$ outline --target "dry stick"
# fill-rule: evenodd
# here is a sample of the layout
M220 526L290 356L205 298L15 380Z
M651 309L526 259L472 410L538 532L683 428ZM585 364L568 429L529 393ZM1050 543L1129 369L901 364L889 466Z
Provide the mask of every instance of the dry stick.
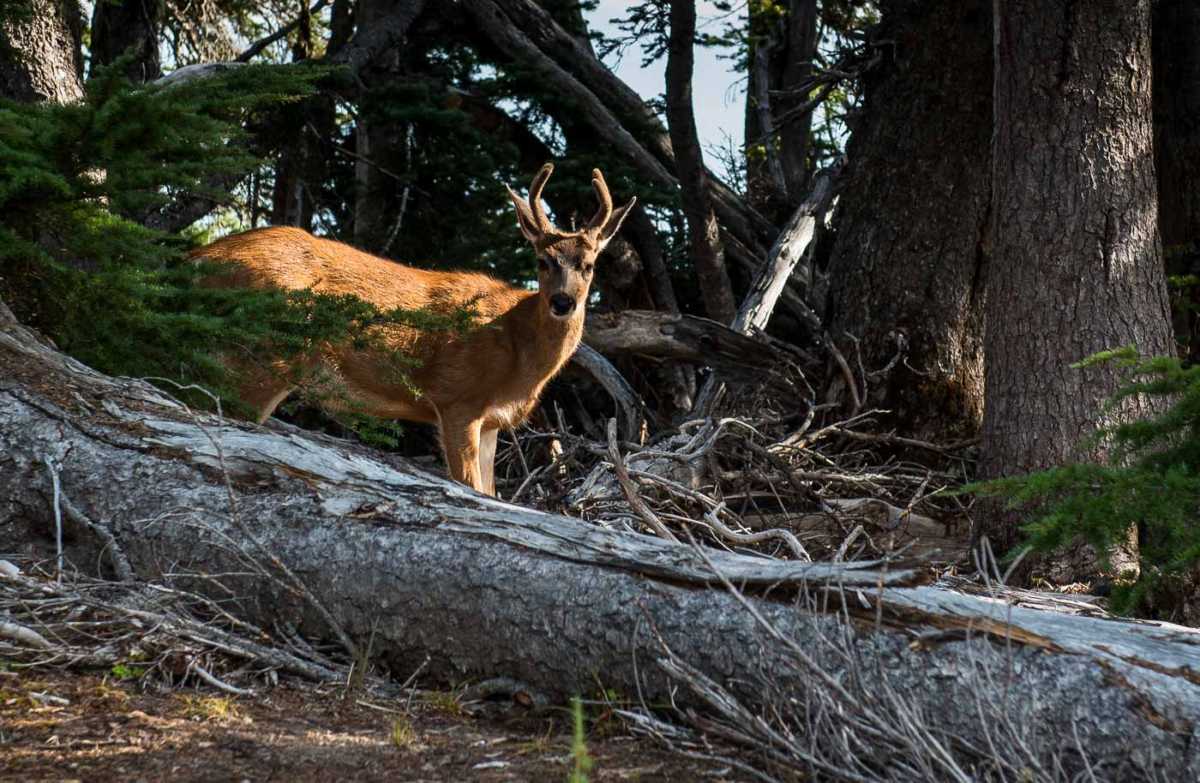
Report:
M720 511L725 510L725 504L722 500L715 509L706 511L704 517L710 526L723 537L736 543L750 544L772 539L778 539L784 541L798 560L811 562L812 558L792 532L782 529L774 529L747 534L736 532L726 526L718 519L717 515Z
M0 637L5 637L44 650L54 649L54 645L39 633L21 624L0 619Z
M847 361L827 333L825 333L825 342L841 371L846 382L852 398L852 406L851 417L856 416L862 407L862 402L857 385Z
M716 515L723 511L730 514L724 501L718 501L700 492L684 486L670 479L646 472L634 470L631 475L659 484L669 491L689 499L695 500L708 507L704 517L718 534L737 543L756 543L764 540L779 539L784 541L800 561L812 562L811 556L791 532L780 528L775 528L750 534L737 533L717 520L714 525L709 516L716 521Z
M274 43L285 37L300 26L302 20L298 17L289 23L273 33L259 40L240 53L235 59L236 62L247 63L261 52ZM315 15L319 12L328 4L328 0L318 0L306 11L310 15Z
M619 484L628 503L643 521L661 537L679 544L679 539L665 526L640 496L636 487L629 474L617 445L617 423L615 418L609 418L607 426L608 448L609 457Z
M252 690L238 688L223 681L213 675L203 667L193 658L188 670L195 673L201 679L210 685L231 694L241 696L255 696L256 692Z
M63 534L61 500L61 487L59 475L48 456L44 456L43 461L51 477L53 496L52 504L55 520L56 566L56 580L61 584L64 561L63 548Z
M809 195L795 211L779 235L759 270L749 292L740 307L730 328L744 334L765 330L770 318L792 275L813 240L819 216L825 211L832 197L834 183L841 166L835 166L817 174ZM697 396L693 411L701 412L715 404L717 393L723 385L713 374L707 381Z
M845 539L839 547L833 558L833 562L838 562L842 561L851 545L864 531L863 525L858 524Z
M62 499L62 505L68 516L72 521L88 529L102 541L120 581L125 582L135 582L135 576L132 568L127 558L107 523L92 520L81 512L64 493Z

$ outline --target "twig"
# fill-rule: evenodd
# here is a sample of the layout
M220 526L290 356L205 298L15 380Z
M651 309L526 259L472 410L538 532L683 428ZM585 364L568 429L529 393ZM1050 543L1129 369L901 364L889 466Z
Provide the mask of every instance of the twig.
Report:
M61 502L61 487L59 474L48 456L44 456L43 461L51 477L53 496L52 505L55 521L56 567L56 579L61 583L64 564L63 545L63 532Z
M630 477L617 445L617 422L615 418L609 418L607 426L608 452L619 484L627 502L644 522L662 538L678 543L678 538L663 524L640 496L634 483Z
M240 696L252 696L256 695L255 691L235 687L221 680L213 675L193 659L188 668L189 672L194 672L201 679L210 685L228 693Z
M811 562L812 558L796 537L789 531L782 529L772 529L755 533L739 533L729 528L720 521L717 514L725 509L725 503L721 501L716 508L705 512L704 519L711 527L723 537L734 542L744 544L750 544L773 539L782 540L791 550L794 556L800 561Z
M247 63L268 47L288 35L300 26L302 18L298 17L273 33L255 42L244 50L235 58L235 62ZM315 15L328 4L328 0L318 0L306 11L310 15Z
M852 403L851 417L856 416L863 406L856 380L845 358L826 332L825 341L830 352L841 371L851 395Z

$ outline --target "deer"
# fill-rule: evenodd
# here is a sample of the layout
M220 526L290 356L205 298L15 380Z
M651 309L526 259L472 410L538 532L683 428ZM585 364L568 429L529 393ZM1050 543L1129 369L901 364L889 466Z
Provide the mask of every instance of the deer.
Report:
M555 227L542 207L541 194L554 168L547 162L533 178L527 200L505 185L516 211L518 229L537 254L537 291L517 288L485 274L459 271L433 271L402 265L295 227L263 227L224 237L191 253L193 260L231 262L209 285L353 294L384 311L399 308L445 313L469 306L476 312L476 327L464 333L390 325L383 328L382 346L418 360L406 383L396 378L380 349L328 344L302 361L256 357L253 368L244 366L238 395L254 412L261 425L298 386L299 371L324 370L340 383L339 399L322 401L322 406L334 411L350 409L380 418L436 425L450 478L479 492L496 496L494 464L499 430L516 428L533 412L546 385L573 355L582 337L586 304L597 259L637 202L635 197L616 209L601 170L593 169L591 182L600 207L582 229L567 231ZM303 368L292 366L295 361L307 362Z

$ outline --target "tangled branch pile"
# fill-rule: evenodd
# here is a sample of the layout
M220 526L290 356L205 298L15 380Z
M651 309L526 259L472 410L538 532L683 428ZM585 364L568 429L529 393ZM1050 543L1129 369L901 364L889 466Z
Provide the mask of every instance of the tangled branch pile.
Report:
M609 528L655 533L668 539L685 530L712 546L750 549L765 555L810 560L875 558L902 550L943 562L955 562L965 556L970 520L969 500L947 492L971 478L974 440L939 444L899 436L882 428L887 411L861 410L857 389L846 402L831 397L820 403L797 367L795 387L805 388L803 404L779 394L778 383L740 391L746 395L737 402L716 405L723 414L695 416L640 443L618 441L615 420L610 420L605 440L596 438L598 427L584 427L584 436L569 431L562 408L555 406L557 427L524 427L497 456L497 473L511 501L574 515ZM844 371L860 390L866 382L866 372L852 379L847 365L831 363L840 380Z
M199 594L157 582L118 582L98 579L75 573L52 576L31 563L27 574L9 560L1 560L0 573L0 658L21 667L101 668L136 678L149 675L152 680L174 686L206 684L237 695L250 695L252 686L277 684L280 671L321 683L348 682L351 666L333 652L319 650L289 628L275 627L272 634L238 617L231 601L219 602ZM218 585L221 575L211 575L209 581Z

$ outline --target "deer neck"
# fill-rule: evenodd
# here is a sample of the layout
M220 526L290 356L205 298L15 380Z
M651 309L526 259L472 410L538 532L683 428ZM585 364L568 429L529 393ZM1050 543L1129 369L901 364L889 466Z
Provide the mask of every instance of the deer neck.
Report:
M517 335L522 356L527 360L523 363L538 375L547 378L557 372L572 356L582 336L584 324L584 312L578 309L569 319L560 319L552 317L538 294L533 294L525 299L518 307L517 323L521 325Z

